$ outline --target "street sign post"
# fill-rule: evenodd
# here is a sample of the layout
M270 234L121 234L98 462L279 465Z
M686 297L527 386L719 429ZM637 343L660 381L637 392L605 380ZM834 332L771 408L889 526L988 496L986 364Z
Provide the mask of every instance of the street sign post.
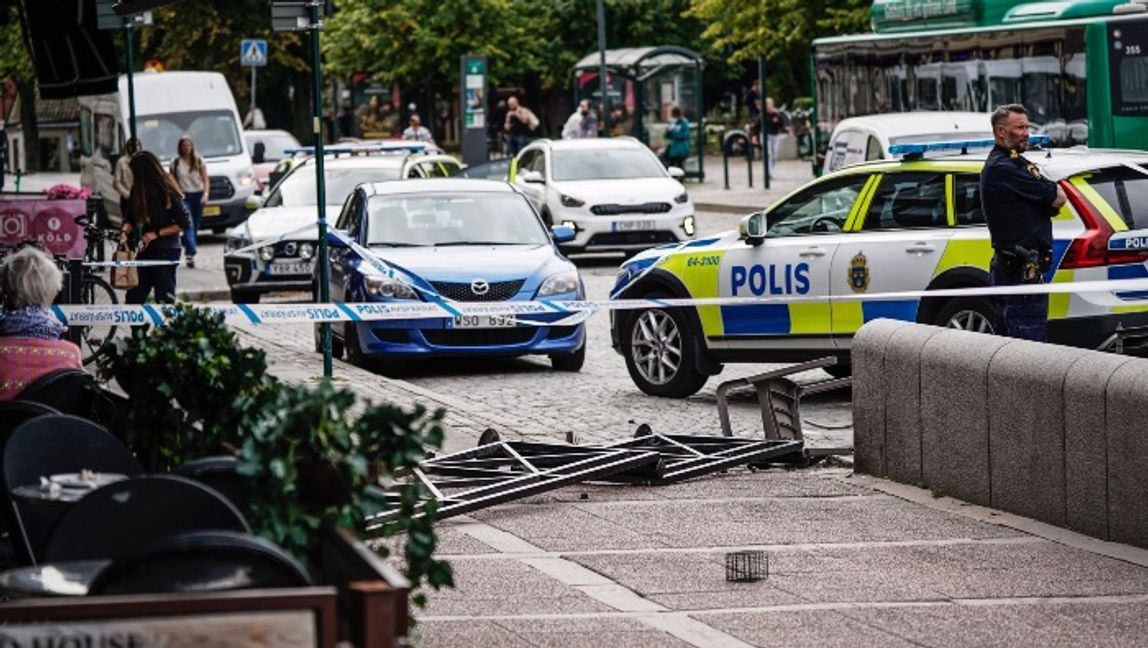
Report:
M242 66L249 66L251 70L251 92L249 113L254 121L257 105L257 85L256 68L266 66L268 61L267 41L262 39L242 39L240 50L240 62Z
M487 124L486 106L487 102L486 91L486 58L482 56L464 55L461 59L461 94L464 105L461 144L461 155L465 164L470 165L482 163L488 161L488 155L486 134Z
M114 0L96 0L97 28L101 30L123 29L125 44L125 68L128 91L129 121L129 133L131 139L137 139L137 130L134 91L133 28L152 25L152 12L146 11L124 15L116 10L117 6L122 10L123 3L118 3Z

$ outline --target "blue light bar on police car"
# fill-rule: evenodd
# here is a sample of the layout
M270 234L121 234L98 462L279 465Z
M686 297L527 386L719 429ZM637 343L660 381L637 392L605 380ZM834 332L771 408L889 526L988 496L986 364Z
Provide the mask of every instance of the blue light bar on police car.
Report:
M969 149L990 148L995 144L994 140L988 139L978 140L961 140L915 143L892 144L889 148L889 153L893 155L920 156L927 152L942 151L965 151ZM1036 135L1028 137L1028 144L1033 145L1046 145L1050 142L1048 135Z
M428 145L424 142L394 141L390 142L375 142L359 144L328 146L324 147L324 154L341 154L379 152L418 152L426 150ZM300 154L311 155L315 154L315 147L310 146L283 149L286 155L295 155Z

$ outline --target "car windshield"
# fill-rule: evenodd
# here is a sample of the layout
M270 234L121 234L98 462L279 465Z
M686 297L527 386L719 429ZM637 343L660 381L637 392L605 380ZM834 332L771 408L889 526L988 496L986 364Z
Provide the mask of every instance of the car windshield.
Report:
M666 177L666 171L654 155L647 150L638 148L605 148L601 149L580 149L553 151L553 178L557 181L568 181L614 179L656 178Z
M265 145L264 156L264 160L268 162L276 162L286 157L285 149L296 148L300 144L292 137L285 134L261 134L257 136L248 136L247 140L249 145L249 149L254 153L254 143L261 142Z
M401 168L397 166L390 168L325 168L325 203L330 206L341 206L356 186L363 183L399 179ZM277 185L273 194L269 196L265 204L269 207L297 207L314 206L317 202L314 166L309 164L298 167Z
M369 245L392 246L478 245L504 244L511 245L546 245L551 239L524 197L518 194L460 193L410 196L374 196L368 203L369 226L367 239Z
M178 140L186 134L194 141L197 152L205 158L233 156L241 153L243 149L234 116L230 111L204 111L137 116L137 131L144 150L151 151L164 160L171 160L177 155Z

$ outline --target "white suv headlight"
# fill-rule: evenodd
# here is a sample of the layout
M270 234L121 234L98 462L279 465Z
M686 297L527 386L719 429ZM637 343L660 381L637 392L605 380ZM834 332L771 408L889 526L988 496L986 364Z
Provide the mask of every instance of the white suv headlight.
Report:
M679 204L683 204L689 201L688 192L684 192L674 198L674 201Z
M573 208L582 207L585 203L585 201L563 194L559 194L561 203L564 207Z
M569 271L549 276L543 283L538 292L538 297L542 297L578 291L580 286L579 276L576 271Z
M417 299L415 292L406 284L390 278L382 277L366 277L365 282L366 291L369 295L392 299Z

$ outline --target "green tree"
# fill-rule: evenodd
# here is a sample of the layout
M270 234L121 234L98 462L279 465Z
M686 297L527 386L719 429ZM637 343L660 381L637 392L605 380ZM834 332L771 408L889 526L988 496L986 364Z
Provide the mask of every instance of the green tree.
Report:
M138 30L137 66L142 70L142 60L159 59L168 70L198 70L217 71L225 75L244 113L250 100L250 70L239 63L241 40L249 37L268 40L269 63L258 70L258 101L271 127L286 127L298 133L309 133L311 109L310 47L305 35L291 32L272 32L271 12L268 0L199 0L195 2L180 2L155 11L153 26Z
M29 172L40 171L40 153L37 117L37 94L35 76L27 43L24 37L21 21L12 19L6 25L0 26L0 78L11 78L16 85L19 94L21 107L21 124L25 143L23 169Z
M778 92L784 98L809 95L811 81L809 63L810 46L813 39L824 36L861 32L868 29L870 0L691 0L692 6L686 14L707 24L702 36L711 41L715 49L727 52L730 63L754 60L763 55L770 65L770 90Z

